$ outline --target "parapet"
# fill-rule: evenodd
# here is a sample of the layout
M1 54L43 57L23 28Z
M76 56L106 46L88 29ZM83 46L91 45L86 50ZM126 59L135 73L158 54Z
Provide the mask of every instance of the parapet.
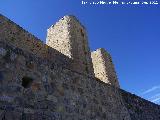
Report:
M74 16L68 15L69 16L65 16L59 20L56 24L51 26L48 30L47 35L47 40L46 44L51 47L55 49L73 60L71 67L74 70L78 70L78 72L87 74L91 75L95 74L93 72L93 67L91 57L90 49L88 45L88 41L87 34L85 29L78 20Z
M109 53L106 52L105 49L101 48L99 49L98 49L95 51L91 52L92 61L94 70L95 77L106 83L107 83L116 87L120 87L118 81L117 76L115 71L114 66L112 62L112 59Z

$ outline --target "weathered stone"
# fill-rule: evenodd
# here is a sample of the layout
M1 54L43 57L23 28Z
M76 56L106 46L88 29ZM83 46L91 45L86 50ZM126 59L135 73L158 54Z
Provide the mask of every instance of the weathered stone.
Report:
M34 114L32 113L34 113L34 110L29 108L24 108L24 113Z
M65 16L57 22L54 26L52 26L48 29L47 36L47 45L57 50L68 57L73 59L72 64L72 68L71 69L75 70L75 71L87 74L94 75L93 69L92 66L90 49L88 46L86 30L85 29L78 21L74 16Z
M31 69L35 69L33 68L35 67L33 61L27 61L26 64L27 68Z
M41 87L40 83L34 83L36 82L32 83L31 88L33 91L38 91L42 88Z
M0 83L4 78L4 76L2 71L0 71Z
M52 95L48 95L47 98L47 100L52 101L52 102L57 103L58 101L56 97Z
M114 67L110 54L106 52L103 48L99 48L101 49L97 49L97 50L92 52L91 54L93 66L95 75L95 77L106 83L110 84L116 87L119 87L119 85L115 70L114 71Z
M60 105L57 107L57 112L61 112L59 113L64 112L65 112L65 110L64 106Z
M15 112L8 111L4 112L0 119L3 120L17 120L15 119L20 120L21 118L21 113Z
M129 93L127 93L119 88L118 83L111 59L108 55L106 60L104 60L105 56L101 56L102 61L100 63L98 58L94 57L96 65L99 65L95 72L96 74L106 72L106 74L101 74L103 79L94 78L92 64L85 29L73 16L67 16L60 20L56 25L51 27L48 31L48 44L55 48L52 48L44 44L38 39L15 24L0 14L0 80L3 82L0 82L0 119L15 120L107 120L153 120L159 120L160 116L160 106L156 105ZM108 77L109 83L102 82L99 80L104 80ZM104 69L99 69L102 67L108 68L108 70ZM103 63L107 61L107 65ZM102 53L97 55L104 55Z
M2 95L4 96L0 96L0 101L12 102L14 99L14 97L6 96L8 95Z
M63 82L62 87L67 90L69 89L69 86L65 83L64 84Z
M20 54L17 58L17 67L24 66L26 64L25 57L21 55Z
M0 48L0 54L1 56L5 56L7 52L4 48Z
M20 85L16 84L11 84L13 85L8 85L7 87L7 91L10 92L16 92L14 93L22 92L22 87Z
M10 50L8 50L5 55L4 57L3 57L6 62L10 62L11 59L10 58L11 54Z
M84 93L82 88L78 88L78 92L81 94L83 94Z
M14 53L11 53L10 57L11 61L14 61L17 57L18 56Z

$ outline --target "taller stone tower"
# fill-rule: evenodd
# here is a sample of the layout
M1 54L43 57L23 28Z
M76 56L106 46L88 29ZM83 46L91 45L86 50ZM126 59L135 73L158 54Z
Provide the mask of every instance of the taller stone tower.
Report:
M64 16L63 18L59 20L56 24L51 26L48 30L47 35L47 40L46 44L51 47L57 50L63 54L67 56L73 60L71 64L71 69L72 69L81 73L85 73L90 75L94 75L92 62L91 57L90 49L88 45L88 41L87 34L85 29L77 19L73 16Z
M98 49L95 51L94 51L91 53L93 65L95 76L97 78L104 82L116 87L120 87L119 84L115 70L112 60L111 56L110 55L105 49L101 48L99 49Z

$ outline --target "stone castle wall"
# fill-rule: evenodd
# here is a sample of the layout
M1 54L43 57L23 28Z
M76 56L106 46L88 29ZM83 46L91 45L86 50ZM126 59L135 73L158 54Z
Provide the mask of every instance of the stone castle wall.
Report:
M130 93L123 90L120 90L122 97L126 107L127 108L129 113L132 120L160 120L160 106L151 102L150 102L135 95Z
M20 27L6 18L0 15L0 83L0 119L5 120L63 120L131 120L134 115L129 110L126 99L132 96L128 95L124 95L122 91L118 88L105 83L101 81L97 78L91 77L87 75L73 69L71 64L73 61L68 57L57 50L50 47L44 44L34 36L25 31ZM154 115L158 115L153 113L147 116L151 118L155 118ZM143 119L135 114L136 119L144 120ZM130 100L129 104L136 102ZM139 98L142 102L146 102ZM153 110L156 108L150 108Z
M31 34L26 31L22 28L13 22L1 15L0 16L0 28L1 26L0 33L0 41L2 41L8 44L17 48L23 48L21 49L29 52L31 52L30 53L42 58L46 61L51 61L59 64L64 66L65 67L75 71L78 72L88 75L90 71L91 74L89 75L93 75L93 72L92 63L84 64L78 64L79 61L77 59L75 60L71 59L67 56L66 55L61 53L61 51L59 51L45 44L40 40ZM81 66L84 69L80 69ZM85 71L88 70L88 72ZM21 52L20 50L19 52ZM87 60L89 61L89 59ZM58 36L57 37L58 39ZM91 58L90 60L91 61Z
M5 119L10 120L19 119L17 120L25 119L29 120L34 119L43 120L41 119L52 120L92 120L90 119L105 120L107 119L112 120L129 120L130 118L127 110L124 105L122 98L119 93L119 90L100 81L83 75L62 67L62 66L48 62L45 62L40 58L25 51L21 54L15 51L16 48L8 45L4 43L0 42L1 53L0 56L0 83L1 81L0 90L0 115L1 119Z

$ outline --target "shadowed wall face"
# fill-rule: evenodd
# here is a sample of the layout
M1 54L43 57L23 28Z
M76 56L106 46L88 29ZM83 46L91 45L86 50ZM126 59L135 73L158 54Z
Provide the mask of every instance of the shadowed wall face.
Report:
M44 119L49 120L53 119L56 120L91 120L95 119L100 120L131 120L127 110L124 105L121 95L118 89L93 78L78 73L72 70L67 69L60 65L55 62L53 65L52 61L44 61L44 59L37 56L19 48L12 46L0 41L0 91L0 119L13 120L23 120L21 119L30 120L40 120ZM21 53L18 51L22 51Z
M48 30L47 37L47 45L48 45L53 48L72 59L73 59L74 62L72 64L73 69L75 69L79 70L79 72L87 74L93 75L93 68L92 64L91 57L90 49L88 45L88 41L87 34L85 29L77 19L73 16L64 16L63 18L59 20L56 24L51 26Z
M104 82L116 87L120 87L118 81L117 77L111 57L104 49L100 48L101 49L97 49L97 50L92 52L91 54L93 66L95 75L95 77L99 79Z

